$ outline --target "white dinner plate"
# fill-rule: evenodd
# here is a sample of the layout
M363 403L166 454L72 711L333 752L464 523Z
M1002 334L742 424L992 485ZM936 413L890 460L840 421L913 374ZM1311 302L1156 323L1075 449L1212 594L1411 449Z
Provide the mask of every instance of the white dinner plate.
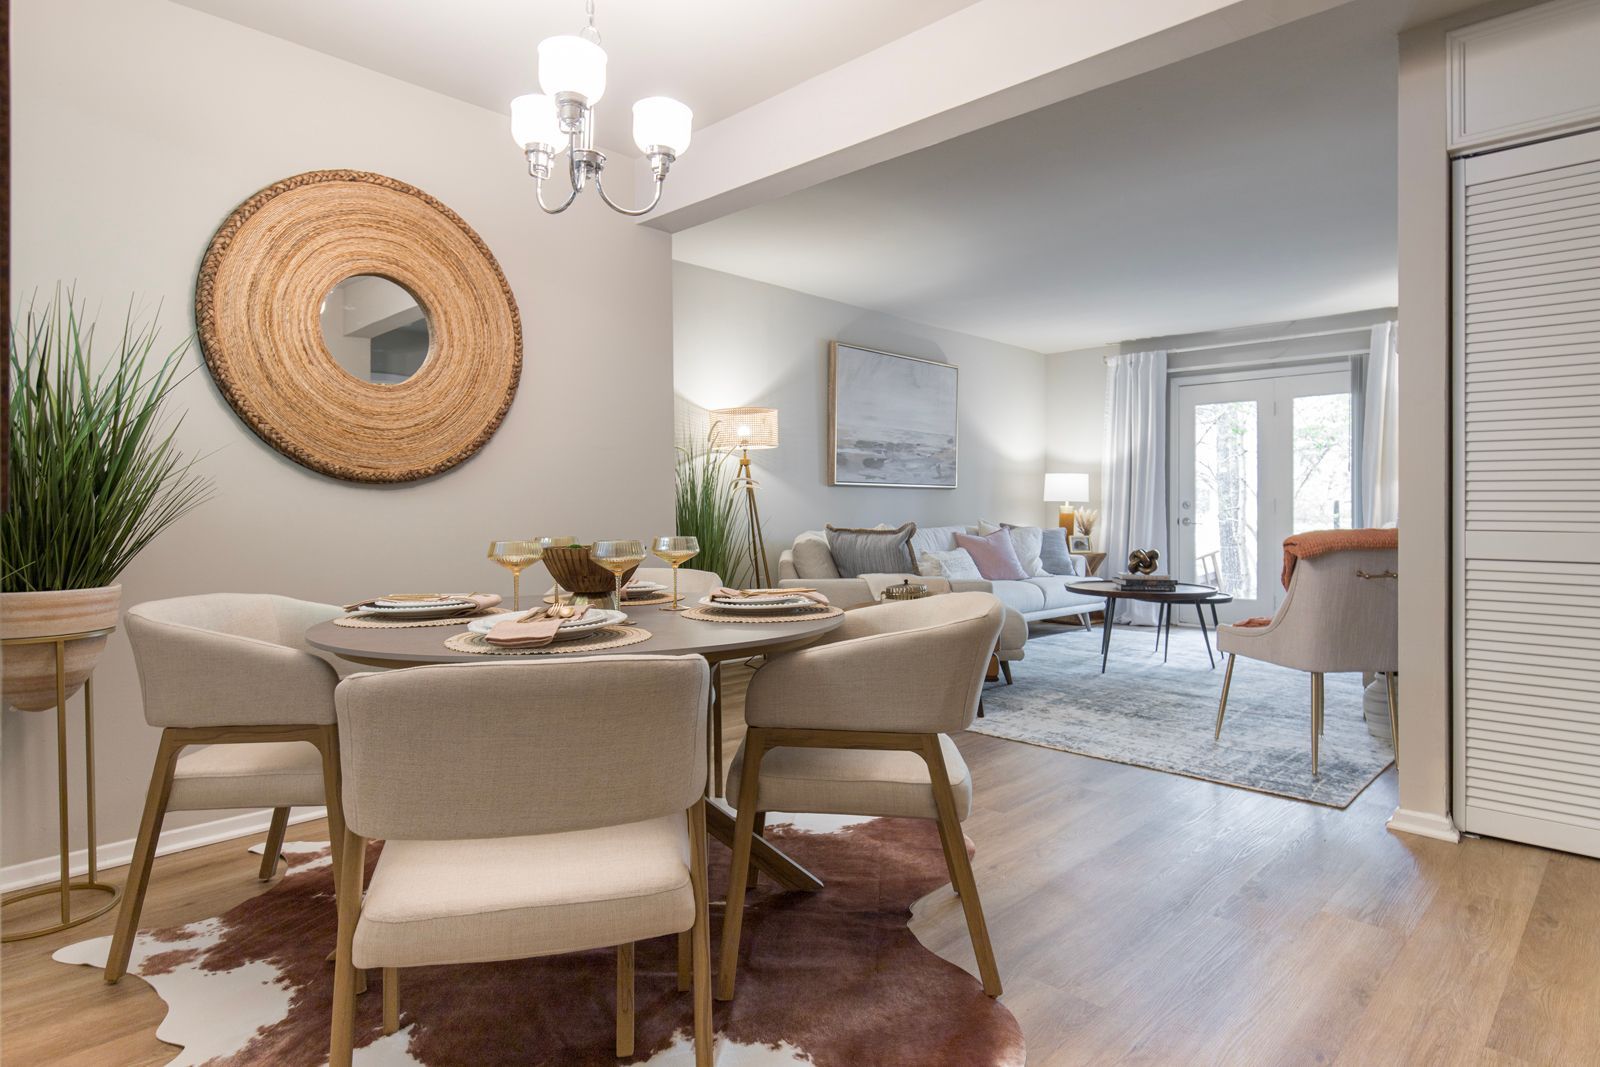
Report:
M715 600L708 595L698 602L702 607L739 613L770 613L793 612L797 610L826 607L807 597L800 596L766 599L768 598L731 601Z
M459 600L452 602L442 602L423 604L401 605L371 605L358 609L359 613L390 618L409 619L430 619L459 614L473 607L471 600Z
M557 639L564 640L584 636L598 629L626 621L626 612L592 608L581 618L564 620L558 630ZM513 610L473 620L468 627L470 632L486 635L499 623L527 613Z

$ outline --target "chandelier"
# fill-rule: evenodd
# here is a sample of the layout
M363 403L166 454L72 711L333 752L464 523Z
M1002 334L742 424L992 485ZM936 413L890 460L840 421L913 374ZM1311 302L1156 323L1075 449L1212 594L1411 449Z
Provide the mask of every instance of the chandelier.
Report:
M607 58L594 22L594 0L586 0L587 25L579 34L549 37L538 44L538 76L541 93L522 95L512 101L512 135L525 154L530 175L536 179L536 199L544 212L555 215L569 208L591 178L601 199L611 208L627 216L644 216L657 205L671 163L689 147L693 111L678 100L659 96L643 98L632 105L634 142L648 160L653 176L653 196L646 206L631 209L620 206L608 196L602 184L606 155L594 147L595 129L594 110L605 90ZM570 193L554 208L545 202L543 190L561 153L566 152Z

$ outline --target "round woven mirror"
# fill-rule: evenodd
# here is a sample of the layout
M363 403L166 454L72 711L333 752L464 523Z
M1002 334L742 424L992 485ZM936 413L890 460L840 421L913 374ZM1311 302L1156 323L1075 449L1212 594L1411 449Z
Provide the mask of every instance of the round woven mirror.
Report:
M251 429L280 452L308 467L343 480L399 483L439 474L471 456L493 435L507 411L521 375L521 329L517 306L497 262L477 234L449 208L416 188L382 175L356 171L320 171L294 176L262 190L234 211L212 239L197 282L196 315L204 357L224 396Z

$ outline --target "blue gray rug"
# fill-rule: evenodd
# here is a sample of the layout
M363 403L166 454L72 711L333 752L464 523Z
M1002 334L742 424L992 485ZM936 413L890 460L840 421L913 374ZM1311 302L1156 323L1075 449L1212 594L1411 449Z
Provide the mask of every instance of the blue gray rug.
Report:
M1394 760L1388 741L1371 736L1363 719L1360 675L1327 675L1325 683L1325 724L1318 777L1310 771L1310 675L1241 657L1236 664L1221 741L1212 740L1225 660L1219 654L1216 669L1210 669L1199 629L1174 627L1167 663L1154 647L1154 629L1119 626L1113 636L1108 672L1100 674L1100 634L1048 625L1034 626L1024 659L1014 664L1016 684L985 687L985 717L974 723L973 732L1335 807L1345 808Z

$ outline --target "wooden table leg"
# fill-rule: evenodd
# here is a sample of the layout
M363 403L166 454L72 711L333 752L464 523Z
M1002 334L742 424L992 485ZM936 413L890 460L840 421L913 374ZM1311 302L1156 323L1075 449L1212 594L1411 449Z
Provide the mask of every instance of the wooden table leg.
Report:
M755 868L769 876L784 888L812 892L819 890L824 886L821 881L764 838L757 837L752 840L751 860ZM735 814L718 800L714 799L706 803L707 828L710 836L732 848L735 828Z

